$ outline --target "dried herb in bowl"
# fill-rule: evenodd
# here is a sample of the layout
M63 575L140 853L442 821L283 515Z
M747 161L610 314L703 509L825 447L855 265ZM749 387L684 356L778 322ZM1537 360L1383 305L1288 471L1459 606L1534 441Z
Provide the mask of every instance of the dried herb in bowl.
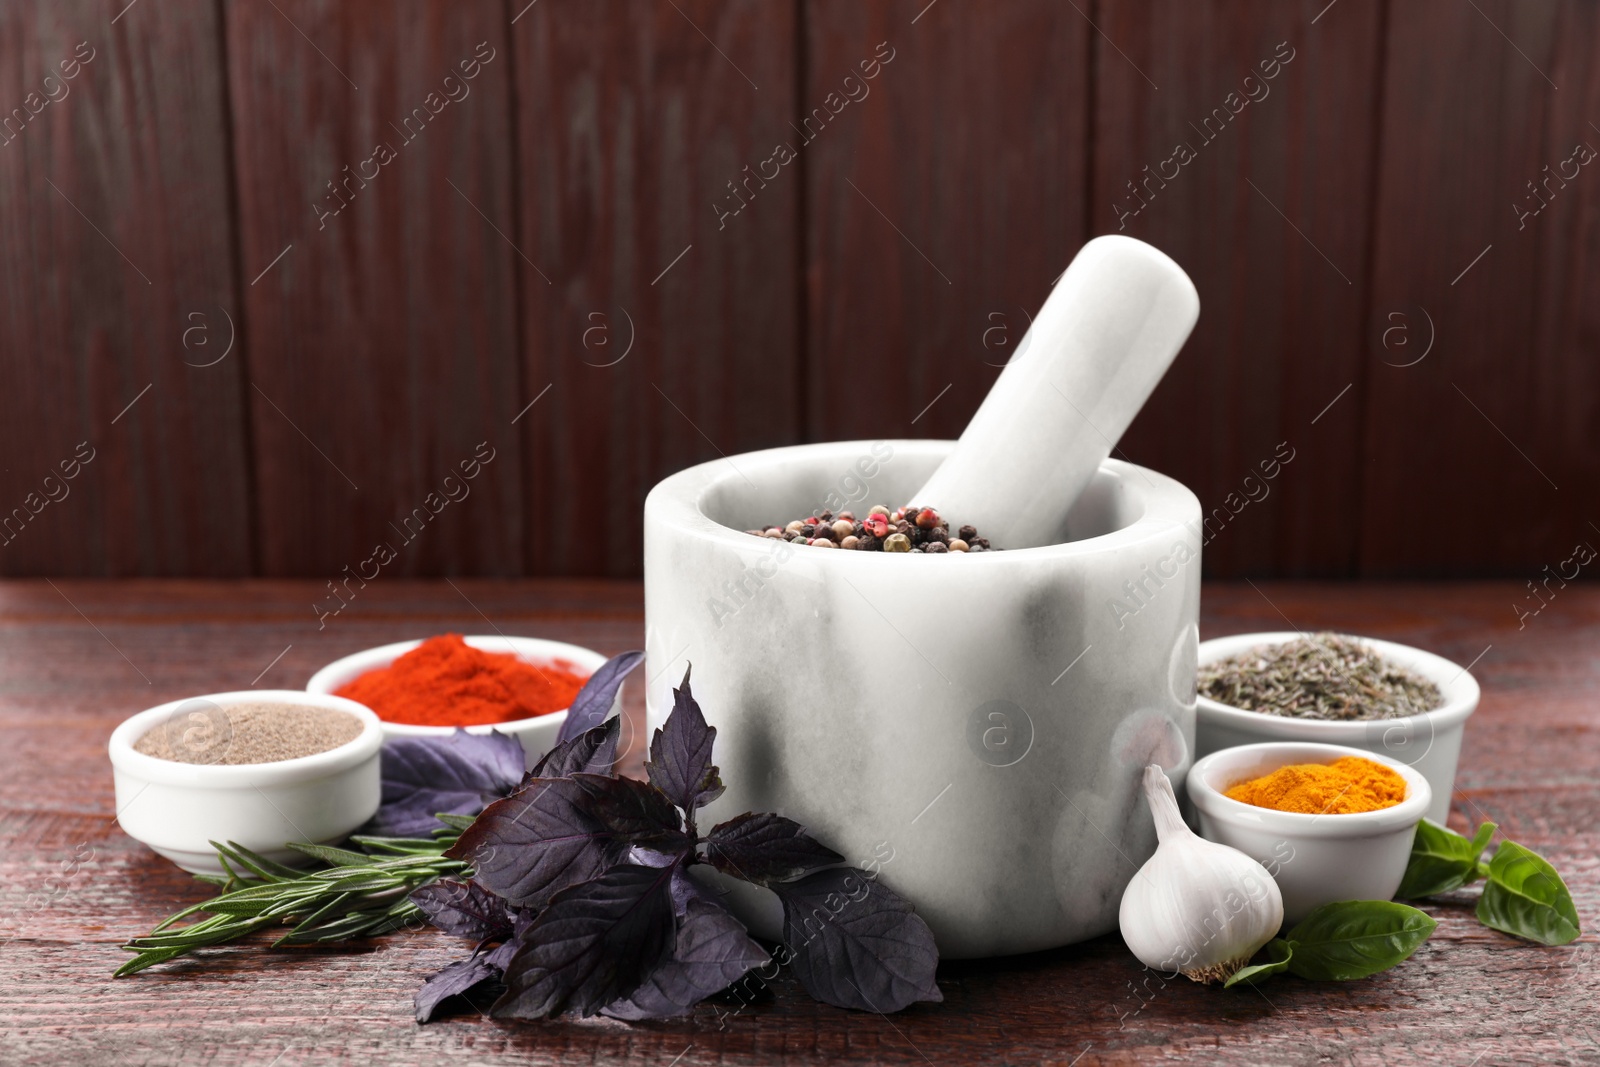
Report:
M1198 693L1227 706L1285 717L1336 721L1390 719L1425 713L1439 708L1445 702L1437 685L1392 662L1358 640L1333 633L1319 633L1275 645L1263 646L1198 668Z

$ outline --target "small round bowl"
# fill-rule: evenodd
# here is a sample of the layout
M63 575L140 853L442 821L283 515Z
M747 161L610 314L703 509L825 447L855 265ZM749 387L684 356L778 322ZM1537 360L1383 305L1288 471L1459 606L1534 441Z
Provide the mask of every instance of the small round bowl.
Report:
M1428 780L1418 770L1399 761L1359 748L1309 743L1279 742L1240 746L1216 752L1197 761L1187 777L1187 793L1198 811L1202 837L1235 848L1257 860L1272 874L1282 893L1286 926L1292 926L1318 906L1339 900L1390 900L1401 883L1409 858L1415 829L1433 798ZM1406 778L1407 797L1397 805L1369 812L1334 814L1282 812L1240 802L1225 796L1225 789L1295 763L1330 763L1343 756L1358 756L1389 767Z
M309 864L309 857L284 847L288 841L336 843L374 815L380 802L379 750L383 739L377 718L367 707L341 698L290 690L248 690L207 695L170 702L138 713L120 724L111 735L108 748L114 774L116 817L125 832L191 873L224 874L210 841L236 842L282 864ZM226 744L226 706L253 703L313 706L350 713L362 722L362 730L353 740L327 751L293 759L257 764L189 764L137 753L133 745L150 730L168 722L183 722L207 743Z
M1227 706L1202 695L1197 698L1196 753L1200 757L1232 747L1272 741L1294 741L1346 746L1413 766L1427 778L1434 795L1426 816L1442 826L1446 823L1466 720L1475 712L1480 696L1479 684L1466 669L1442 657L1406 645L1362 637L1355 638L1390 661L1438 685L1445 702L1440 708L1415 716L1377 720L1331 721L1289 718ZM1199 644L1198 664L1202 667L1261 646L1281 644L1304 635L1293 632L1260 632L1213 639Z
M540 638L494 635L466 635L463 639L469 646L493 653L510 653L529 663L542 664L554 660L564 660L591 674L607 661L605 656L589 648ZM305 686L310 693L331 694L365 673L388 666L398 657L423 643L418 639L379 646L343 657L318 670ZM566 717L566 708L558 711L525 719L464 727L469 733L482 734L493 730L516 737L524 747L526 768L530 769L555 743ZM457 727L404 724L379 720L385 737L450 735ZM612 709L620 708L621 689Z

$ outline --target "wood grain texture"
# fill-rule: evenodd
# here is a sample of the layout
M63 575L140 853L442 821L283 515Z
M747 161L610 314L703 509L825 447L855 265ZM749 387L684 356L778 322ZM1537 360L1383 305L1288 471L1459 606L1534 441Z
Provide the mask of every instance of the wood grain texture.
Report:
M1373 575L1449 576L1474 573L1487 558L1537 581L1543 566L1559 567L1580 540L1600 546L1593 492L1600 483L1600 313L1593 298L1600 261L1600 167L1568 162L1577 145L1600 153L1600 73L1591 61L1600 17L1592 4L1566 3L1456 5L1428 2L1393 6L1382 136L1373 311L1408 314L1418 346L1429 336L1423 308L1437 337L1429 357L1409 367L1373 365L1366 441L1361 571ZM1379 351L1387 361L1406 364L1421 354Z
M1088 23L1069 8L1042 2L989 5L860 4L849 0L811 0L806 5L806 63L799 110L803 129L790 132L806 168L808 435L810 439L957 436L1026 332L1027 323L1083 240L1090 82ZM892 56L868 81L861 65Z
M1123 231L1169 251L1198 282L1203 310L1194 336L1120 450L1191 485L1211 516L1208 576L1542 576L1600 537L1600 310L1600 184L1593 167L1563 168L1578 143L1600 150L1600 12L1581 0L1345 0L1288 5L1260 0L1015 0L1004 5L836 0L487 0L384 3L25 0L0 12L0 575L319 576L327 611L366 591L357 575L631 575L640 569L640 502L657 479L689 464L804 439L959 433L1063 267L1088 236ZM43 79L83 40L96 55L50 104ZM483 441L496 457L471 484L445 482ZM96 457L70 484L58 479L82 441ZM1260 73L1282 44L1295 54L1269 82ZM1161 177L1181 141L1195 158ZM495 57L459 79L480 44Z
M1133 1063L1352 1064L1595 1063L1600 1054L1591 1008L1600 993L1600 954L1593 931L1565 950L1538 949L1483 929L1471 915L1471 893L1426 906L1441 922L1432 939L1405 965L1369 981L1321 985L1285 978L1259 992L1223 991L1147 977L1114 936L1034 956L944 965L938 979L946 1001L886 1017L818 1006L786 975L746 1008L731 998L702 1005L689 1019L632 1026L611 1021L496 1024L467 1007L425 1028L411 1022L410 997L422 978L462 953L465 945L429 929L358 945L270 953L232 948L114 982L120 942L202 895L194 882L117 830L102 746L116 721L160 699L246 685L288 641L294 644L260 684L296 686L326 660L372 643L483 623L468 600L507 632L575 640L611 653L640 643L640 589L631 583L386 582L320 633L304 616L316 582L60 583L93 627L43 582L0 582L0 718L9 742L0 752L0 1031L6 1063L108 1062L241 1064L478 1062L672 1064L1129 1064ZM1202 637L1296 624L1349 630L1422 646L1474 667L1485 696L1467 731L1452 822L1460 829L1486 813L1564 872L1586 927L1600 915L1594 691L1600 684L1600 591L1573 588L1522 631L1506 609L1514 583L1205 586ZM148 687L111 644L150 675Z
M796 63L794 9L788 4L687 0L619 9L575 0L546 0L523 11L515 25L518 131L523 199L521 246L538 269L521 270L527 399L544 396L525 418L529 466L528 568L538 574L638 575L642 553L640 518L644 496L657 480L685 466L755 448L792 443L799 432L797 238L801 177L796 163L768 183L754 177L741 200L730 190L791 135Z
M515 232L510 109L512 64L502 3L412 3L401 16L388 4L287 0L270 4L229 5L226 9L250 376L249 388L261 533L260 573L339 576L345 567L371 576L374 547L386 543L398 557L379 567L386 574L513 574L522 571L522 456L514 419L522 405L515 311L516 251L505 236ZM463 483L460 468L484 441L494 457L478 478Z
M1208 576L1349 574L1356 563L1364 362L1362 346L1374 119L1383 39L1377 2L1343 2L1312 24L1320 6L1241 2L1148 4L1106 0L1097 8L1095 170L1090 203L1092 234L1124 233L1161 247L1191 275L1201 296L1200 319L1187 345L1121 443L1123 455L1177 478L1197 493L1207 518L1204 563Z
M0 12L0 285L0 350L5 396L0 432L0 574L245 576L252 560L248 473L238 350L223 360L240 315L235 299L221 52L216 7L203 0L181 0L133 11L112 22L123 5L99 2L6 4Z

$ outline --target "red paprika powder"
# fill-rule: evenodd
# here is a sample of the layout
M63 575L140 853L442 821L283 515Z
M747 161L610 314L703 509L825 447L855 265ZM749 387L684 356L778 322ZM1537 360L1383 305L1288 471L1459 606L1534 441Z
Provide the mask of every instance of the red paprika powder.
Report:
M367 705L381 720L403 724L439 726L465 726L502 723L566 710L589 675L570 662L558 659L535 664L511 654L489 652L467 645L460 634L447 634L431 637L393 661L390 666L369 671L336 691L336 695Z

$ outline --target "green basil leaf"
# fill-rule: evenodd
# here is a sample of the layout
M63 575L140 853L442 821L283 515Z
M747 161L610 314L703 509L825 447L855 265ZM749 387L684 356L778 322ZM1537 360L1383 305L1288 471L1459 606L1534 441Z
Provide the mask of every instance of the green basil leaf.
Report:
M1480 877L1478 858L1497 828L1494 823L1484 823L1472 840L1427 820L1418 823L1407 869L1395 896L1404 899L1427 897L1457 888Z
M1303 978L1322 981L1358 979L1387 969L1407 959L1437 927L1436 921L1418 909L1389 901L1349 901L1326 904L1316 909L1285 936L1295 946L1288 963L1289 972Z
M1488 881L1477 907L1477 918L1485 925L1509 934L1551 946L1566 944L1580 935L1579 921L1571 895L1558 873L1543 857L1513 842L1505 841L1499 847L1489 865Z
M1294 947L1294 943L1280 938L1267 943L1266 949L1271 961L1267 963L1247 966L1236 972L1225 981L1224 988L1243 982L1254 984L1272 975L1280 973L1288 969Z

